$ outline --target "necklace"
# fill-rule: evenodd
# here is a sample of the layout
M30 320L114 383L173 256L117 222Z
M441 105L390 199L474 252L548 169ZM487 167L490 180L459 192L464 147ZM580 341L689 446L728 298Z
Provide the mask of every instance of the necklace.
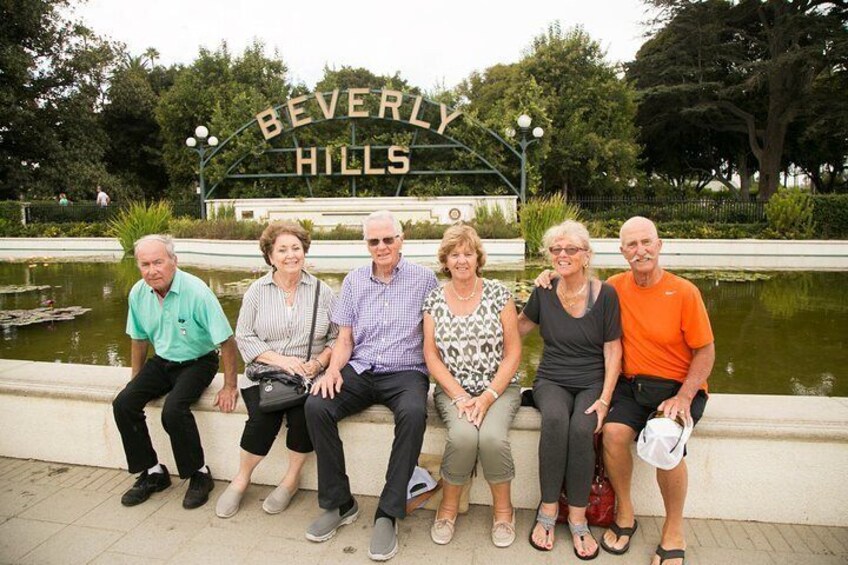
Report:
M566 308L570 308L579 302L580 298L586 289L588 282L587 280L580 289L576 292L569 296L565 295L565 286L564 282L557 287L557 293L562 301ZM564 289L560 293L560 288Z
M476 295L477 277L475 276L474 282L473 286L472 291L468 296L464 297L459 294L456 289L455 284L451 281L451 288L455 296L459 301L466 302L472 299Z
M282 291L286 299L290 298L296 291L299 283L299 278L289 290L284 285L282 281L274 281L278 282L278 286Z

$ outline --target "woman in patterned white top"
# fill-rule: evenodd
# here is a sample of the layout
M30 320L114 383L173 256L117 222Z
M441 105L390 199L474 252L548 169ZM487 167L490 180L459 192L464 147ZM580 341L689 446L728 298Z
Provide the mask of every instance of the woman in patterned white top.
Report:
M433 290L424 304L424 354L429 372L437 382L434 398L437 409L447 428L447 439L442 464L443 498L430 532L433 542L445 545L452 540L463 485L469 481L478 456L493 496L493 513L492 542L499 547L508 547L515 539L515 515L511 500L511 481L514 476L514 467L508 435L509 428L520 405L520 397L516 374L521 354L516 308L509 290L499 282L481 278L480 273L486 259L479 236L472 227L452 226L445 233L437 254L443 271L450 279L446 284Z
M248 369L245 374L251 375L250 365L257 363L278 367L289 373L313 378L323 372L328 363L339 328L329 320L335 300L334 292L324 283L302 269L312 238L298 223L276 222L269 225L260 236L260 248L271 271L253 283L245 294L236 329L236 341ZM303 405L283 411L264 413L259 408L259 384L253 382L241 391L249 415L241 440L239 472L217 502L216 513L220 518L229 518L238 512L241 499L250 482L253 471L268 453L281 427L284 414L287 424L288 469L281 483L264 501L263 508L269 515L283 512L298 489L301 469L313 448L307 429ZM306 362L316 289L320 284L311 359Z

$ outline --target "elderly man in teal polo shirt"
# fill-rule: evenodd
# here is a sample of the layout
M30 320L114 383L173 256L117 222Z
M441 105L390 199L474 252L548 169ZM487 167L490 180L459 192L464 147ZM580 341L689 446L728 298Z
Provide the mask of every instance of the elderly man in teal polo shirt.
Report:
M225 384L217 394L215 404L223 412L232 412L237 402L237 352L231 327L215 295L199 278L178 269L171 237L150 234L135 242L135 256L142 278L130 291L127 333L132 339L131 357L132 379L113 401L114 418L121 435L130 473L140 473L136 482L121 498L122 505L134 506L147 500L151 494L166 489L171 483L167 468L160 463L152 445L144 413L146 403L167 394L162 411L162 423L170 439L180 478L191 480L182 505L187 509L196 508L206 503L214 484L205 460L198 429L190 408L212 381L218 370L219 362L217 349L220 345ZM147 360L148 347L151 343L156 353Z

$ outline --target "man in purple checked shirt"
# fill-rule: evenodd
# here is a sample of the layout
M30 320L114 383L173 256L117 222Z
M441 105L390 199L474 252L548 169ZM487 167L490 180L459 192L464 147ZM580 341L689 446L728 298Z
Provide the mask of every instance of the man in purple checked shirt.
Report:
M372 258L371 265L352 270L345 279L331 320L339 326L339 334L326 372L313 388L306 404L307 423L317 457L319 506L326 511L307 528L306 538L320 543L331 538L340 526L354 522L359 514L358 504L352 496L345 468L344 453L338 430L339 421L374 404L383 404L393 411L395 422L395 434L384 487L379 500L368 556L374 561L384 561L393 557L398 549L396 520L404 517L408 482L415 467L422 444L427 413L426 404L429 385L423 354L422 305L429 292L438 285L434 271L406 261L401 255L403 237L401 225L388 210L371 213L363 224L364 237Z

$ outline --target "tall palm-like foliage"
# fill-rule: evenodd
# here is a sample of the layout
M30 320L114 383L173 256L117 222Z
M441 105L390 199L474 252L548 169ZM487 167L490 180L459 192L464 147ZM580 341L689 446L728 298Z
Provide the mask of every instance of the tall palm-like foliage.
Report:
M172 215L172 206L166 202L157 202L152 204L140 203L134 203L128 208L121 211L115 218L110 221L110 233L118 239L126 255L132 255L134 243L140 238L146 235L167 232Z
M519 215L521 231L526 243L526 247L528 255L536 255L542 253L542 239L547 229L568 219L581 221L581 209L575 204L566 202L560 193L546 197L531 199L522 206Z

